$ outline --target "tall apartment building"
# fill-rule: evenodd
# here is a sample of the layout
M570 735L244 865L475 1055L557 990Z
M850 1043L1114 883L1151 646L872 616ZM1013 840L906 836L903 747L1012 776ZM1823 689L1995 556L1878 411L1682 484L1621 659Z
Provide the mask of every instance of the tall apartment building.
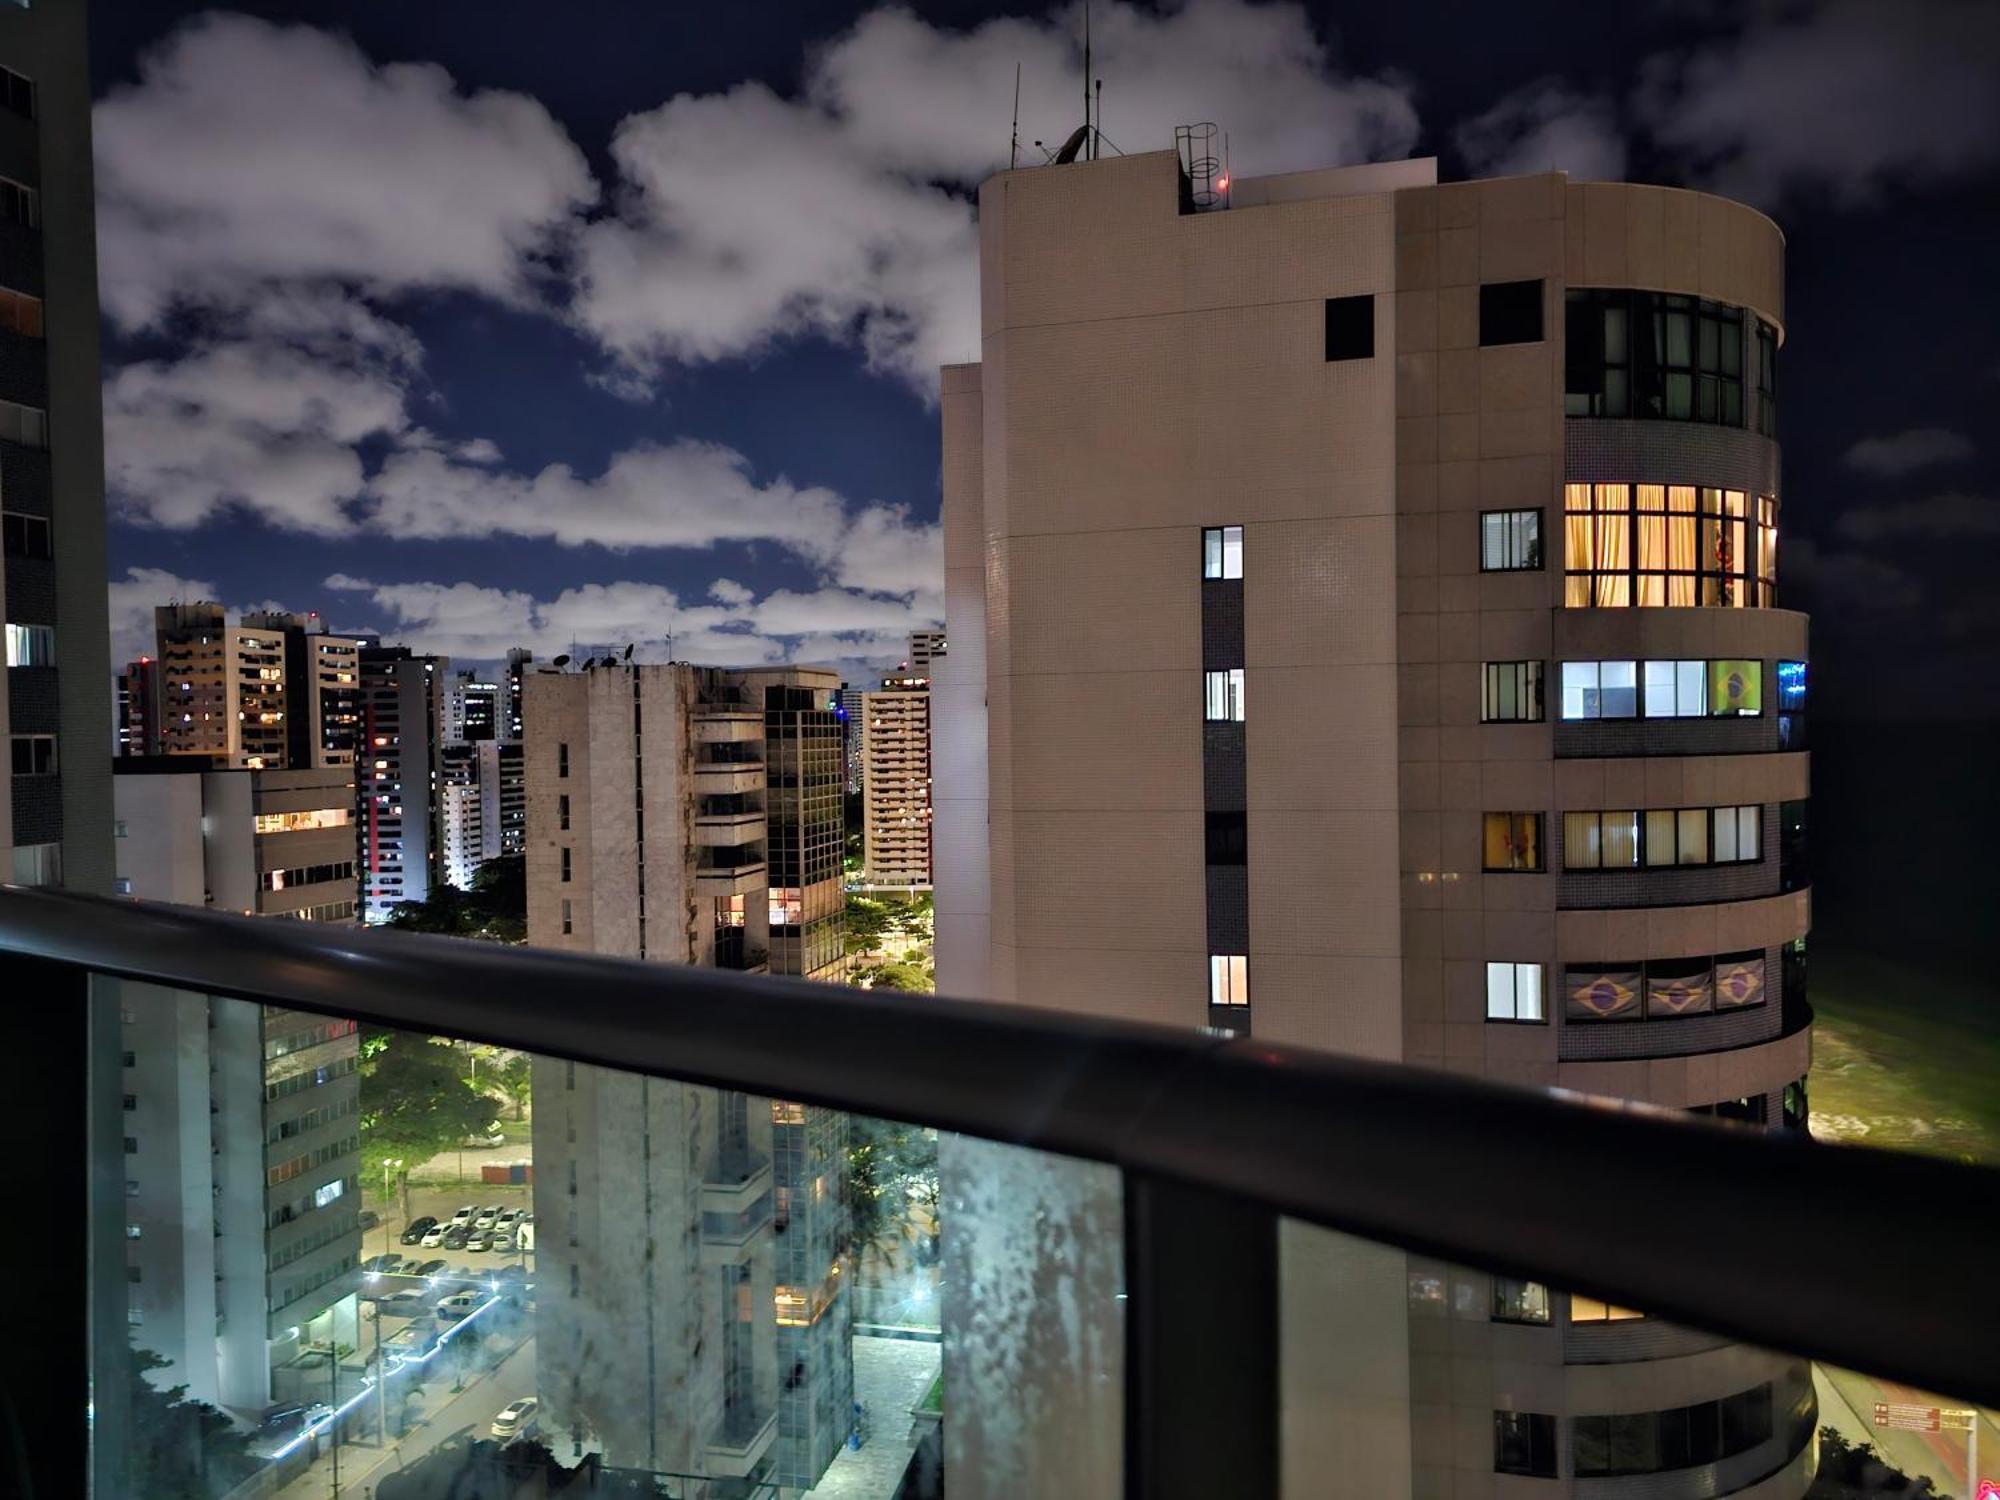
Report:
M359 652L361 732L356 774L358 799L357 858L360 867L362 920L372 924L387 921L397 903L423 901L442 874L440 795L443 784L442 713L448 658L418 655L404 647L369 647Z
M836 701L843 732L843 748L845 768L844 788L847 795L858 795L863 788L862 710L866 689L843 684L838 689Z
M935 663L947 655L947 631L929 629L910 631L908 639L908 658L905 664L908 675L931 679L934 675Z
M360 736L360 651L380 644L375 636L332 635L317 614L268 613L245 615L242 625L281 632L284 643L287 696L287 764L294 767L353 766Z
M461 889L468 889L480 866L491 859L522 852L525 834L526 802L521 743L486 739L446 743L441 752L442 780L438 797L445 881Z
M296 1363L312 1346L357 1345L359 1230L358 1039L353 1022L125 982L119 986L130 1337L170 1363L153 1378L252 1419L275 1400L323 1399L329 1387L323 1360ZM114 780L118 890L145 899L315 921L354 921L353 774L347 769L249 770L183 755L121 758Z
M162 606L155 610L155 627L161 673L162 713L160 740L163 753L226 757L230 764L249 768L284 767L289 761L285 631L282 625L251 624L252 617L232 626L221 604L197 602Z
M1751 208L1699 193L1541 175L1439 186L1427 160L1236 181L1223 193L1166 152L996 175L981 190L983 361L942 375L948 631L960 649L939 666L938 985L947 992L1194 1026L1781 1128L1802 1124L1811 1035L1803 992L1806 618L1776 606L1776 357L1784 322L1781 232ZM1287 1486L1317 1493L1419 1496L1534 1494L1797 1497L1811 1478L1813 1397L1803 1366L1625 1309L1285 1227L1278 1253L1287 1389L1314 1395L1281 1430ZM1022 1448L975 1403L955 1402L945 1438L954 1494L1041 1492L1034 1456L1117 1424L1084 1384L1052 1373L1042 1446ZM982 1360L1068 1372L1116 1333L1108 1318L1078 1333L969 1329L980 1223L945 1222L958 1310L947 1304L947 1388L977 1391ZM1577 1184L1616 1213L1617 1182Z
M116 753L121 756L161 754L161 706L159 661L152 656L143 656L128 663L118 676L115 694Z
M0 6L0 539L5 539L0 604L7 630L7 692L0 695L0 733L9 750L0 781L0 878L108 892L112 877L109 768L104 739L111 721L108 625L105 609L104 491L89 71L83 6Z
M912 673L882 679L881 690L863 695L862 724L864 867L866 882L873 887L927 889L932 885L931 699L929 678Z
M508 683L489 680L468 670L453 674L446 689L443 732L447 741L483 741L509 737L502 732L501 720L507 716Z
M523 736L522 697L524 680L531 672L534 659L532 652L524 648L512 648L507 652L502 681L504 692L503 711L505 727L502 738L519 742Z
M846 1277L845 1118L833 1111L541 1060L536 1064L534 1136L541 1282L537 1353L545 1431L595 1446L609 1464L806 1488L818 1480L849 1430L853 1383ZM528 812L527 869L529 941L547 947L823 979L842 975L841 753L833 674L806 669L725 670L673 664L537 673L525 682ZM628 1272L644 1267L636 1294Z

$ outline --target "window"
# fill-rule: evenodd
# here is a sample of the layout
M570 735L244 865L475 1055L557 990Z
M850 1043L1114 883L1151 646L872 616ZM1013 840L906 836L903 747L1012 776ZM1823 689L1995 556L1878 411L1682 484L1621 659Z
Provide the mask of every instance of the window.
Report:
M1541 722L1544 718L1543 695L1543 663L1539 661L1485 662L1482 677L1482 722Z
M558 742L558 778L565 778L569 777L569 748L566 742Z
M1648 661L1644 667L1644 713L1647 718L1700 716L1706 712L1704 685L1707 665L1701 661Z
M258 834L305 831L349 826L352 816L349 808L325 808L301 811L259 814L254 817L254 831Z
M1640 1018L1642 975L1638 965L1600 965L1589 968L1568 967L1564 975L1565 1021L1596 1021L1635 1020Z
M1569 812L1564 815L1564 864L1566 869L1636 869L1640 863L1640 817L1636 810Z
M1497 872L1537 872L1543 870L1542 847L1542 814L1519 812L1487 812L1483 820L1483 870Z
M52 735L31 735L12 735L11 769L14 776L33 776L54 774L57 769L57 753L56 738Z
M1493 1281L1492 1316L1493 1321L1545 1325L1551 1321L1549 1290L1541 1283L1496 1276Z
M114 877L114 894L129 896L134 891L131 877L120 877Z
M1751 862L1760 859L1761 807L1747 806L1718 808L1714 810L1713 863Z
M1673 484L1576 484L1565 485L1565 604L1569 607L1769 607L1775 599L1777 529L1775 498L1741 491Z
M48 667L56 665L54 628L50 626L8 622L5 626L5 643L6 665L10 667Z
M1781 712L1803 711L1806 707L1807 689L1807 663L1802 661L1778 661L1776 669L1778 697L1778 706Z
M1555 1417L1549 1414L1494 1411L1494 1472L1537 1477L1556 1478Z
M312 1195L313 1207L317 1209L326 1207L344 1194L345 1182L341 1179L337 1179L314 1190Z
M1227 721L1240 722L1244 720L1244 668L1236 668L1205 673L1205 716L1208 721L1217 722Z
M0 519L0 537L4 538L4 555L44 559L53 557L51 527L48 518L7 511Z
M47 416L43 409L0 399L0 440L10 441L25 447L44 450L47 446Z
M1772 438L1777 436L1776 366L1779 341L1776 328L1759 320L1756 332L1758 405L1758 430L1761 435Z
M1482 512L1480 519L1481 533L1481 571L1537 570L1542 567L1540 531L1541 510Z
M570 798L568 794L560 794L558 800L559 831L567 831L571 828L570 817Z
M35 85L29 78L9 68L0 67L0 106L28 119L35 119Z
M572 849L564 846L560 851L560 882L567 883L571 882L572 860Z
M1708 665L1708 714L1715 717L1757 716L1761 714L1761 661L1732 659L1712 661Z
M1247 980L1247 957L1243 955L1210 955L1210 1005L1220 1007L1239 1007L1248 1005Z
M1646 1316L1641 1312L1622 1307L1574 1292L1571 1296L1570 1322L1575 1323L1601 1323L1641 1320Z
M1538 342L1543 338L1543 282L1532 280L1482 284L1479 290L1479 339L1481 347Z
M1247 817L1243 811L1208 812L1205 816L1206 864L1222 866L1243 866L1247 860Z
M1543 966L1539 963L1490 962L1486 964L1487 984L1486 1020L1498 1021L1540 1023L1546 1020L1543 985Z
M1374 353L1374 299L1372 293L1325 300L1325 360L1330 362L1373 358Z
M1241 526L1203 528L1203 579L1240 579L1242 575L1242 552L1243 530Z
M1566 296L1565 412L1575 417L1624 417L1693 421L1740 427L1744 426L1744 315L1740 309L1685 295L1626 290L1576 289Z
M571 935L573 931L573 919L572 902L570 898L562 898L561 903L561 932L565 935Z
M39 193L34 189L8 179L0 179L0 220L31 229L39 227Z
M1636 717L1638 709L1637 664L1630 661L1566 662L1562 664L1562 716L1565 721L1612 718L1621 719Z
M43 303L41 299L0 286L0 328L36 340L44 338L43 315Z

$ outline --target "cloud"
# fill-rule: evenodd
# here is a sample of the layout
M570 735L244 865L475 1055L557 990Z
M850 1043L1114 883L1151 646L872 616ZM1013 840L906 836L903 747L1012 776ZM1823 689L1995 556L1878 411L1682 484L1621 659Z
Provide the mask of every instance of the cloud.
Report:
M1789 582L1803 585L1815 595L1818 611L1836 618L1849 611L1870 613L1903 609L1916 605L1924 595L1918 580L1902 567L1863 553L1825 553L1809 538L1792 538L1786 549L1785 571Z
M107 584L112 662L119 669L141 655L151 655L155 649L154 608L173 601L190 602L215 599L218 589L211 581L183 577L161 568L131 567L123 579L113 579Z
M177 29L139 58L139 82L114 88L94 109L101 285L105 310L125 330L154 327L179 308L258 308L273 286L358 288L371 298L421 290L462 289L516 303L531 298L534 262L597 191L582 155L538 101L506 91L462 92L445 70L431 64L374 64L344 35L212 12ZM336 292L292 291L289 303L254 314L361 324L356 305Z
M723 603L689 604L664 585L635 581L581 585L542 600L527 592L460 582L380 582L337 572L324 581L329 590L363 595L384 617L384 630L421 649L470 661L498 660L513 646L526 645L545 658L578 646L585 652L635 645L635 659L692 661L716 665L746 665L794 661L859 665L899 656L909 630L936 624L942 614L936 594L904 601L833 588L807 593L779 590L759 599L750 595Z
M1887 477L1900 476L1930 465L1956 462L1972 456L1974 445L1962 434L1939 428L1918 428L1887 436L1863 439L1851 447L1843 458L1846 466L1866 473Z
M754 597L753 592L746 586L732 579L722 578L714 581L709 588L709 598L726 605L739 605L747 602Z
M1580 95L1559 80L1547 77L1506 96L1488 111L1458 126L1452 140L1474 176L1504 176L1564 170L1574 179L1619 180L1626 174L1626 144L1609 99Z
M1915 536L1936 539L2000 536L2000 502L1989 496L1960 492L1945 492L1920 500L1850 509L1839 517L1835 528L1848 539L1867 542L1898 536Z
M1639 107L1655 143L1686 160L1696 180L1724 193L1769 206L1796 192L1822 189L1848 205L1868 201L1889 187L1934 187L1985 170L2000 158L2000 7L1957 0L1831 0L1803 7L1760 7L1740 35L1649 61Z
M614 213L587 226L578 238L576 319L612 357L611 388L640 392L661 366L755 355L782 339L812 335L858 346L870 368L901 379L929 397L939 364L977 356L977 247L969 189L1004 163L1016 63L1021 63L1024 159L1039 160L1029 140L1061 141L1080 118L1080 18L1073 6L1045 18L999 18L967 31L941 30L902 8L875 9L808 60L800 94L784 99L756 82L711 95L683 95L621 122L611 147L621 175ZM1406 83L1342 75L1300 6L1193 0L1157 12L1115 2L1093 10L1094 61L1112 83L1103 118L1106 137L1130 153L1169 148L1175 123L1192 119L1228 120L1236 162L1262 173L1407 154L1418 122Z

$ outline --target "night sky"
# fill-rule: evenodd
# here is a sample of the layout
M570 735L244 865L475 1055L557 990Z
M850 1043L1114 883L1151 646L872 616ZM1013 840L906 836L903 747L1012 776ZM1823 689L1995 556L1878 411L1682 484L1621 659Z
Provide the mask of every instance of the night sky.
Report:
M934 365L977 354L971 189L1005 158L1015 61L1024 64L1022 139L1062 137L1078 112L1078 12L930 4L917 12L839 5L302 3L213 10L149 0L93 6L114 630L125 651L142 645L151 606L174 594L321 611L335 628L369 628L465 659L640 641L643 654L714 660L894 660L904 631L940 613ZM1966 3L1466 7L1436 2L1336 8L1202 0L1175 8L1094 7L1105 136L1127 151L1167 147L1173 122L1210 117L1228 129L1238 174L1437 153L1445 178L1542 167L1726 190L1771 212L1788 234L1790 306L1780 386L1785 468L1781 601L1815 614L1815 712L1864 719L1988 717L2000 679L2000 488L1992 247L2000 238L2000 7Z

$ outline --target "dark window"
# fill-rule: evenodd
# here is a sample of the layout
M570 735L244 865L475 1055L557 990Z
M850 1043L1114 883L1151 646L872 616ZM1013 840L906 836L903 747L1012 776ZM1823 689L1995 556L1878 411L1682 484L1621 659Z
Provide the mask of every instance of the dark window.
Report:
M1774 327L1760 321L1757 325L1758 432L1774 439L1777 435L1777 413L1776 368L1778 348L1778 335Z
M1540 342L1543 337L1543 281L1533 280L1483 284L1480 288L1479 317L1480 345L1489 346Z
M57 770L56 739L49 735L17 735L12 737L11 764L12 774L18 776L43 775L53 774Z
M1480 518L1480 571L1537 570L1543 565L1540 532L1541 510L1526 510L1482 512Z
M36 190L7 179L0 179L0 220L31 229L39 227L39 196Z
M1787 1131L1806 1131L1809 1126L1809 1104L1806 1079L1802 1078L1785 1086L1782 1095L1782 1108L1781 1123Z
M35 119L35 87L32 81L23 75L7 68L0 67L0 105L13 112L28 119Z
M1210 812L1206 814L1206 862L1211 865L1245 865L1247 855L1247 820L1244 811Z
M1795 799L1781 803L1779 809L1780 892L1789 892L1806 888L1811 884L1808 799Z
M558 777L567 778L569 774L569 748L566 742L558 742Z
M1543 690L1544 663L1538 661L1484 662L1482 680L1482 722L1540 722L1544 719Z
M1330 362L1373 358L1374 354L1374 299L1372 294L1327 299L1325 305L1325 359Z
M559 828L562 832L570 829L570 797L566 794L561 794L558 800Z
M568 884L571 880L572 851L569 847L565 847L560 850L560 881Z
M1550 1301L1547 1287L1540 1283L1495 1276L1493 1283L1493 1295L1491 1316L1494 1321L1545 1325L1550 1322Z
M1556 1478L1555 1439L1555 1417L1549 1414L1496 1411L1494 1415L1495 1443L1494 1472L1541 1477Z
M1647 291L1588 289L1569 291L1566 300L1565 365L1566 414L1587 417L1629 417L1697 421L1740 427L1744 425L1744 315L1740 309L1700 298Z
M0 536L4 536L4 551L6 555L44 559L52 557L52 543L50 522L47 518L8 511L0 519Z

